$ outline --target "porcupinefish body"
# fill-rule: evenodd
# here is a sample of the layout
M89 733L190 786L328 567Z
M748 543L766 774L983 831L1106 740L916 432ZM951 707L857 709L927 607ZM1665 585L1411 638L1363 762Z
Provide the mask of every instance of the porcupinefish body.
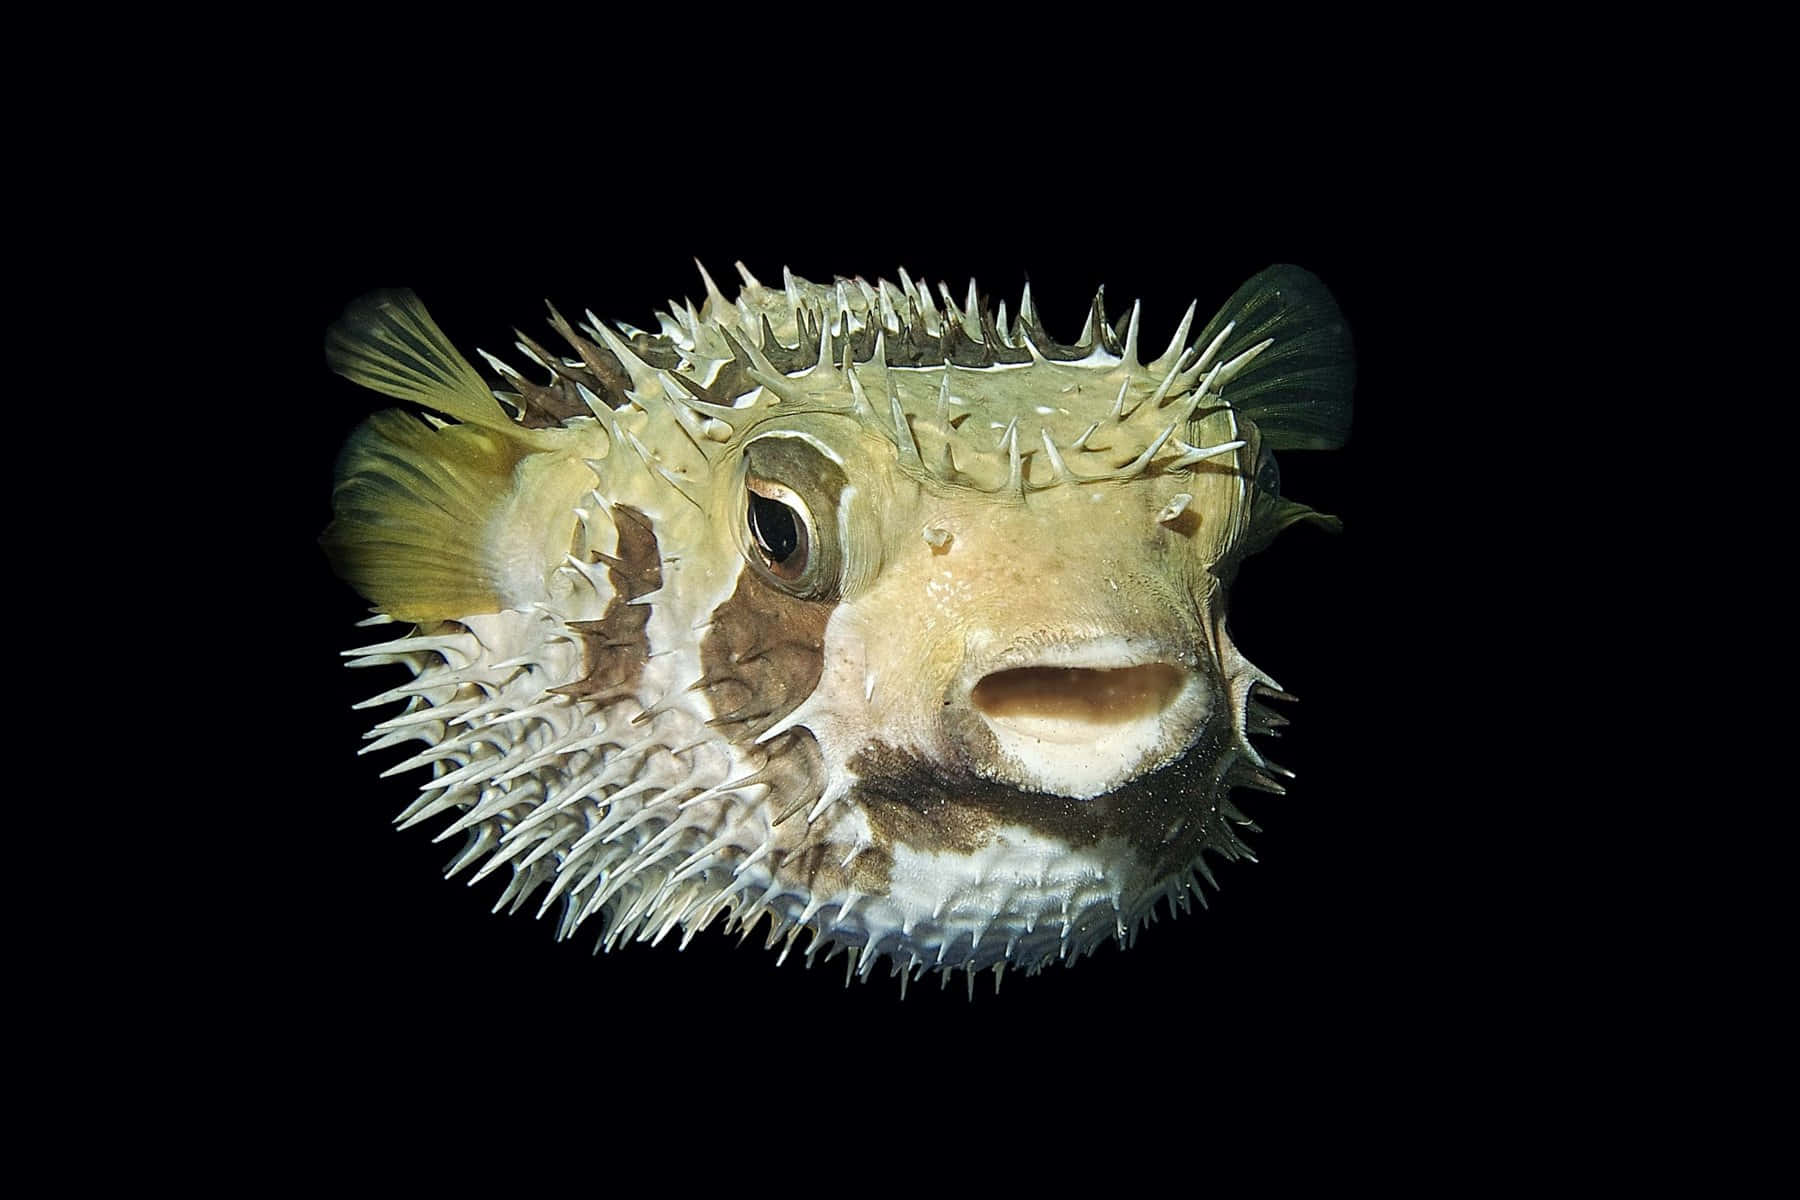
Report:
M1137 309L1113 323L1098 298L1077 343L1061 346L1042 330L1027 290L1015 318L912 282L764 285L741 268L744 286L730 302L707 276L705 305L671 305L657 333L550 315L567 355L520 336L531 375L484 354L504 382L491 391L409 293L382 294L355 305L327 339L331 363L344 376L429 411L376 413L343 450L325 545L340 573L406 634L360 649L352 665L404 664L414 677L368 702L404 704L370 734L376 745L425 744L395 770L430 768L405 825L444 815L468 842L451 869L509 873L500 905L560 908L562 936L594 917L606 946L724 923L788 948L807 931L807 953L849 951L848 970L866 977L884 957L904 981L928 970L1036 969L1131 935L1159 900L1184 910L1210 872L1203 856L1244 854L1232 787L1280 788L1249 736L1284 722L1258 701L1282 694L1229 640L1224 601L1238 563L1290 523L1323 517L1281 496L1272 450L1340 446L1348 428L1352 369L1348 331L1327 291L1304 270L1275 267L1250 280L1191 342L1193 308L1162 355L1140 363Z

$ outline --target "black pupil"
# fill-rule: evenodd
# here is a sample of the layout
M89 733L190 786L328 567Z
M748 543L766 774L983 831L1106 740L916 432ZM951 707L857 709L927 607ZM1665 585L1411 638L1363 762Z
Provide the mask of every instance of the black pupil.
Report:
M799 535L794 513L787 505L779 501L751 492L749 496L749 528L758 546L775 564L784 563L794 552L798 545Z
M1257 472L1256 486L1265 496L1274 497L1280 494L1281 477L1278 465L1273 455L1265 454Z

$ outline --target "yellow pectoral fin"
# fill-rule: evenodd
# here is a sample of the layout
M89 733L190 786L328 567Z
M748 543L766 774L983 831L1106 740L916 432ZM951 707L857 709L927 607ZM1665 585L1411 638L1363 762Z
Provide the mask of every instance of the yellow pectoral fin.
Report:
M496 611L504 607L505 570L489 551L487 529L495 507L511 490L513 473L523 448L506 437L467 425L435 428L398 409L375 414L352 434L340 457L333 497L334 520L320 540L338 573L381 610L402 619L422 622Z
M334 521L320 540L338 572L381 610L403 620L426 622L523 607L545 599L547 578L570 551L579 499L594 483L593 473L578 456L560 452L534 452L512 438L469 425L433 426L403 411L389 410L374 415L353 433L340 457L333 497Z
M326 350L332 368L355 383L441 413L457 424L394 409L376 414L354 432L340 455L333 497L334 519L321 541L338 572L382 611L405 620L428 622L528 605L543 596L546 574L568 553L577 498L594 480L579 458L596 450L565 430L528 430L516 423L409 291L389 291L358 300L328 334Z

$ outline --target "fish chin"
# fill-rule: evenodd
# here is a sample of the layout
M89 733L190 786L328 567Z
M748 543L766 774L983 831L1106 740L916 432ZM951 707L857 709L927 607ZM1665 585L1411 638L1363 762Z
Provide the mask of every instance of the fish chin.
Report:
M881 940L898 932L894 958L980 971L1007 960L1028 973L1053 961L1084 954L1100 942L1125 934L1158 893L1147 889L1139 878L1142 869L1133 846L1116 837L1080 847L1025 826L1000 826L988 844L974 854L896 849L887 904L869 910L864 936Z
M890 750L879 755L886 779L862 781L856 792L870 828L894 832L884 856L888 864L885 895L860 901L848 918L827 922L831 938L885 955L897 963L982 970L1004 961L1030 973L1054 961L1085 954L1107 939L1129 939L1152 907L1166 899L1172 908L1185 908L1205 869L1200 853L1231 845L1218 826L1225 819L1218 803L1219 772L1206 766L1204 747L1122 785L1085 799L1062 796L954 772Z

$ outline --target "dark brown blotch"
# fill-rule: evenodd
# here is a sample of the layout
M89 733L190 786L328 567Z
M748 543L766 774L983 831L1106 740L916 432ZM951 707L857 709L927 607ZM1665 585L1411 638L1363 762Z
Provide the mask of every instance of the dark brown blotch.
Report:
M589 563L606 563L614 595L599 620L570 622L568 627L582 639L584 665L581 679L552 690L556 693L604 703L636 695L649 649L646 627L651 613L650 606L630 603L662 587L660 548L649 517L626 505L614 505L611 510L617 534L616 554L588 551Z
M693 689L704 693L715 715L709 723L734 742L759 736L799 706L816 688L822 675L825 628L834 604L790 596L765 583L747 567L742 569L734 593L715 611L701 646L702 676Z
M800 839L775 852L769 869L779 879L809 894L839 895L851 887L867 896L887 894L892 857L885 848L871 846L850 858L845 844L828 840L824 833L830 822L808 827L804 819L824 794L827 775L823 754L812 731L802 726L784 731L753 751L760 755L758 769L738 781L738 785L766 784L771 823L786 830L802 830Z
M960 764L929 761L913 753L875 740L856 753L847 764L858 777L847 798L864 810L878 847L889 855L897 843L921 852L972 853L987 842L995 829L1007 825L1023 826L1076 847L1091 846L1108 837L1123 837L1139 850L1147 866L1156 871L1178 870L1205 848L1234 859L1246 849L1231 826L1243 818L1226 797L1226 778L1238 755L1222 732L1209 729L1183 757L1105 794L1085 800L1027 791L982 777Z
M572 368L521 331L515 330L516 337L553 373L549 385L544 387L521 377L508 377L506 382L519 398L518 422L525 427L534 429L559 426L572 417L589 415L587 404L580 396L578 384L586 384L590 391L598 391L597 380L585 366Z
M799 846L782 855L774 871L778 878L801 886L813 896L836 896L852 889L864 896L886 896L891 885L892 856L888 849L878 845L865 848L846 863L846 849L844 845L810 837Z

